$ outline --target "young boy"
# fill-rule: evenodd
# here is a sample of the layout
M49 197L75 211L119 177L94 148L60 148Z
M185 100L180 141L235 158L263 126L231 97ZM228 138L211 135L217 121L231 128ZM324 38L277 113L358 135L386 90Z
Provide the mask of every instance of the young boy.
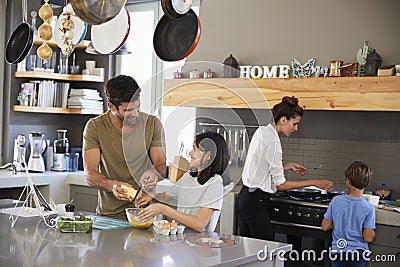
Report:
M354 161L345 169L346 185L349 189L349 194L334 197L330 203L327 211L322 222L322 228L325 232L333 228L332 235L333 239L332 243L331 266L366 266L366 262L365 258L370 256L368 253L368 243L372 242L375 236L375 209L369 202L362 197L364 189L369 183L372 171L369 165L360 161Z

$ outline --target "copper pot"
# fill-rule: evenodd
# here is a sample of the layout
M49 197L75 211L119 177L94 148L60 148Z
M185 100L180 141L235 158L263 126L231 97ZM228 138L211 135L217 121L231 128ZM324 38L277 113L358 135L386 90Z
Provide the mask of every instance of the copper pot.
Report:
M347 72L347 69L349 69L349 71L354 73L353 67L354 69L354 66L357 70L358 64L356 63L351 63L344 65L343 66L344 62L340 60L334 60L330 61L330 69L329 76L332 77L351 76L355 76L354 74L350 74L350 76ZM346 75L343 75L342 70L343 70ZM355 75L357 72L356 70Z
M329 76L332 77L338 77L342 76L341 73L341 69L344 62L340 60L333 60L331 61L330 62L330 69Z

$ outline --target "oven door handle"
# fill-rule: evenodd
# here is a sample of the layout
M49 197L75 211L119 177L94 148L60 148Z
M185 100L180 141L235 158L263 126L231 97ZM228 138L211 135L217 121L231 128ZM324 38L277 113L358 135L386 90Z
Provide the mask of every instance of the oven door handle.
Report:
M279 221L271 220L271 223L274 224L289 226L300 227L312 229L321 230L322 232L322 227L309 225L295 223L289 222L291 223L287 222L283 222Z

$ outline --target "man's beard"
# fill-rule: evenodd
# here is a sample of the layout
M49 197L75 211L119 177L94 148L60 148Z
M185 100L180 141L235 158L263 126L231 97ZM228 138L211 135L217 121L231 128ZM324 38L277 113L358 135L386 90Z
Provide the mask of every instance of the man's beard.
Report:
M122 121L124 125L130 126L134 126L136 123L137 119L136 117L127 115L123 116L119 113L117 113L117 117Z

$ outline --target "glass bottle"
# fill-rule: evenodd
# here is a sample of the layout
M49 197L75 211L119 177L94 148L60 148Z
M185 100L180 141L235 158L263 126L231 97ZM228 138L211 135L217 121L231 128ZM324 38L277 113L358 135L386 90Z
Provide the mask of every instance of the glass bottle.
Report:
M37 36L38 35L38 31L36 26L36 22L37 12L35 11L31 11L31 13L32 25L31 25L34 31L34 36Z
M393 190L385 185L387 184L382 184L382 185L376 188L376 195L381 196L379 197L383 200L390 200L391 195L392 191Z

